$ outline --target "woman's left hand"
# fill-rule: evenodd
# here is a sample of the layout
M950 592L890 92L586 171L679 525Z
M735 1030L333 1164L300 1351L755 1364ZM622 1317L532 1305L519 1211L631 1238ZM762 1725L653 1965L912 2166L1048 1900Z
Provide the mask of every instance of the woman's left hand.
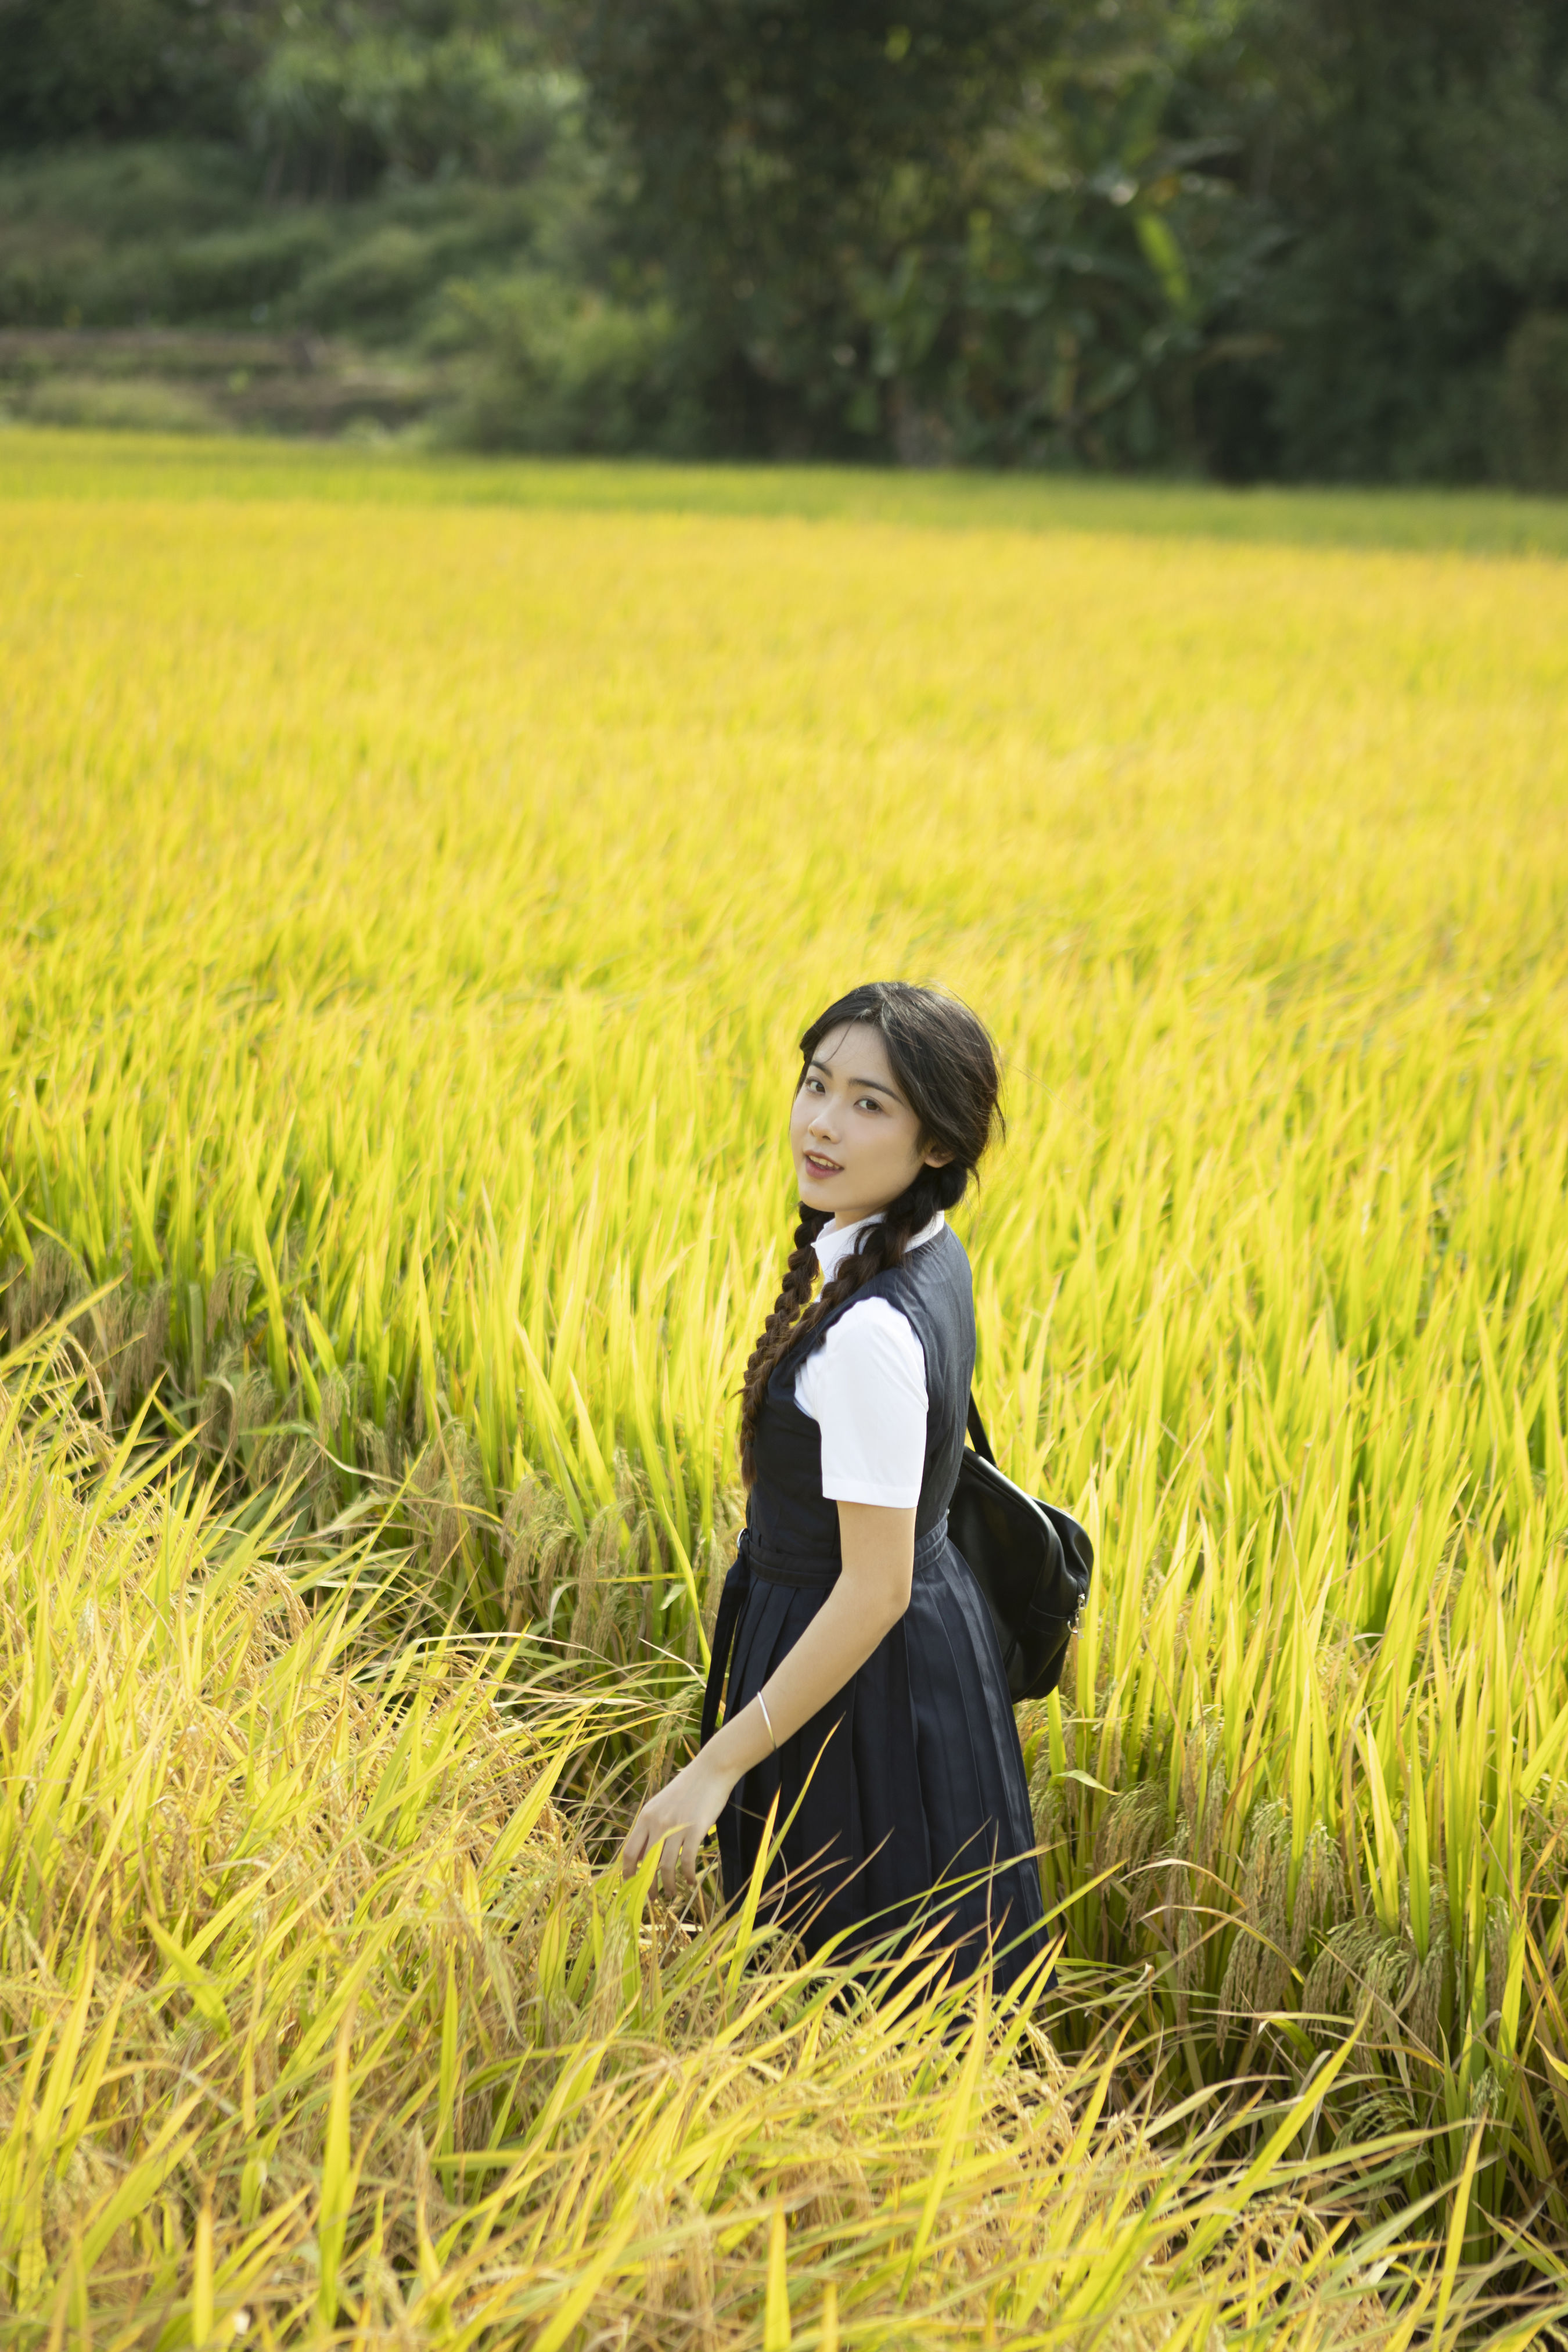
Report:
M679 1874L689 1886L696 1884L698 1856L703 1838L718 1819L739 1775L714 1762L710 1750L703 1750L641 1808L622 1850L623 1878L631 1878L651 1847L664 1841L658 1875L666 1896L674 1899Z

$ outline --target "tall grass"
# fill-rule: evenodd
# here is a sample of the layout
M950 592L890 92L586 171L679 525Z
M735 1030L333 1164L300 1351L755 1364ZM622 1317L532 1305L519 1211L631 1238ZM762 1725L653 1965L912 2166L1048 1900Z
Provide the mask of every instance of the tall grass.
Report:
M880 2010L837 1971L800 1972L745 1920L694 1930L648 1902L648 1878L596 1877L552 1795L595 1736L595 1710L518 1697L509 1645L376 1643L377 1582L342 1562L334 1594L310 1599L254 1535L235 1537L187 1482L163 1496L58 1402L38 1420L36 1372L0 1392L0 1546L6 1560L0 2014L0 2325L8 2342L205 2347L242 2341L554 2347L610 2335L626 2346L1196 2342L1234 2327L1289 2346L1451 2343L1488 2308L1458 2255L1417 2268L1392 2231L1343 2247L1345 2179L1291 2154L1315 2093L1259 2116L1250 2159L1198 2108L1182 2137L1142 2111L1107 2116L1110 2063L1062 2063L1029 2019L946 1990L936 1961Z
M1369 2211L1440 2189L1467 2254L1559 2272L1568 2240L1563 1762L1568 1748L1563 1339L1565 576L1551 563L834 522L313 505L304 467L296 503L32 500L9 509L0 1172L15 1338L117 1277L74 1327L110 1427L151 1396L149 1426L189 1440L237 1524L285 1496L293 1536L376 1528L412 1549L438 1613L629 1669L679 1737L731 1528L737 1367L773 1290L789 1205L778 1135L800 1024L846 980L878 971L950 981L994 1023L1010 1062L1012 1135L965 1226L978 1274L981 1394L1005 1464L1090 1519L1103 1565L1063 1698L1024 1718L1047 1879L1079 1993L1137 1977L1167 2096L1258 2071L1300 2089L1361 2017L1355 2060L1321 2096L1313 2147L1414 2130L1398 2189L1367 2187Z

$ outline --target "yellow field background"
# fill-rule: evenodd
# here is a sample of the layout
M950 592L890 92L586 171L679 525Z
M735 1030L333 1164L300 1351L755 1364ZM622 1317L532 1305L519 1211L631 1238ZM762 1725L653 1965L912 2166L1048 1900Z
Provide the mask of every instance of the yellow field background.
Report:
M1189 530L1140 532L1124 487L1003 526L994 483L964 509L821 512L702 512L535 467L523 504L443 501L440 470L333 500L307 463L226 499L220 450L159 495L109 446L37 444L47 483L21 496L8 435L0 577L0 1252L12 1363L0 1483L1 1918L0 2288L17 2342L322 2341L645 2345L1274 2340L1431 2343L1528 2317L1567 2260L1568 1396L1565 1392L1568 571L1550 557L1357 546L1237 535L1223 494L1192 495ZM932 1982L904 2015L836 2001L740 1921L691 1931L598 1874L637 1772L692 1733L710 1611L736 1520L735 1390L791 1222L783 1130L800 1028L857 979L948 983L992 1024L1006 1058L1009 1139L960 1220L977 1273L980 1398L1005 1467L1087 1519L1101 1563L1062 1696L1022 1717L1063 1990L1038 2020L994 2023Z

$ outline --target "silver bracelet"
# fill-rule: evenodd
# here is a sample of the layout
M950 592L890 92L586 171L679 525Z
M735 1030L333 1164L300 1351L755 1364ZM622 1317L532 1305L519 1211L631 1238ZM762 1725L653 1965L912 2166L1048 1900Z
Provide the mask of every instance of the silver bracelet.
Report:
M768 1731L773 1752L777 1753L778 1744L765 1700L760 1690L756 1695L756 1701L763 1714L764 1724Z

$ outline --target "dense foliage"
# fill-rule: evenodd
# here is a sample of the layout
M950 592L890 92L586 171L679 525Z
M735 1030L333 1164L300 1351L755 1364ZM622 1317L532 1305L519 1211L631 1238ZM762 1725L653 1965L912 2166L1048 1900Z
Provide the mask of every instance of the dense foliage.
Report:
M453 428L481 442L1037 465L1174 466L1232 477L1568 479L1568 18L1542 0L903 0L897 14L836 0L0 0L0 141L13 156L0 241L0 319L16 324L270 319L472 357ZM159 267L131 252L100 162L89 223L38 163L63 142L206 141L192 176L216 181L209 225L155 224Z

